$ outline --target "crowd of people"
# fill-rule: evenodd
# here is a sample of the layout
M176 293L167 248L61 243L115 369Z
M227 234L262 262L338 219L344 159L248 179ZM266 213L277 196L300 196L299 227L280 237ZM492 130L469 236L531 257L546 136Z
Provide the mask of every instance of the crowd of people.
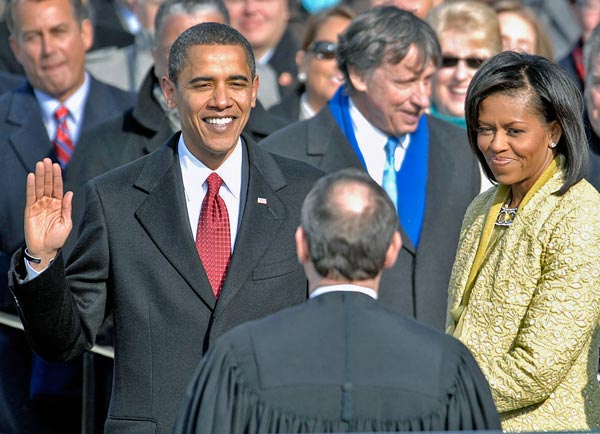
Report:
M600 336L600 0L366 0L360 1L218 0L5 0L0 36L0 132L0 311L19 315L24 331L0 324L0 432L8 434L82 433L84 356L96 343L114 347L114 362L104 360L96 365L92 401L98 414L93 433L235 433L484 430L525 431L586 431L600 429L600 387L597 380Z

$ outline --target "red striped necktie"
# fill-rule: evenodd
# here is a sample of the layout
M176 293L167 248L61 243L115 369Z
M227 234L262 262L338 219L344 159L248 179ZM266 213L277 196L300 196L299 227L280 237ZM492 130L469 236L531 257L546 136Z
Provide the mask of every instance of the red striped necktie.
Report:
M72 141L67 123L67 119L69 112L65 106L62 105L55 111L54 116L57 122L57 127L55 136L53 143L59 164L64 168L68 163L71 157L74 147L73 141Z

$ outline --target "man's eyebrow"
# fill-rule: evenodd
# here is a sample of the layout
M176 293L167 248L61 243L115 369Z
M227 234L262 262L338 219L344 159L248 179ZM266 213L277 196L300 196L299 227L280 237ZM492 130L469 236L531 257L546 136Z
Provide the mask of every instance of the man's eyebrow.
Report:
M199 76L192 78L188 83L188 85L192 85L201 82L210 82L215 80L211 77L207 76ZM228 77L228 81L243 81L247 83L251 82L250 81L248 77L244 75L233 75Z

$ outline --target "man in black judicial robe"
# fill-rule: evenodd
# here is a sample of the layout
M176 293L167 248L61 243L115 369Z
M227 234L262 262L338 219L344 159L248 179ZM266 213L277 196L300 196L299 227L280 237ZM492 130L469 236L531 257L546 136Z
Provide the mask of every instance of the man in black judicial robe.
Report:
M306 198L302 209L300 226L296 232L297 255L309 279L310 301L265 318L240 325L218 339L193 375L175 425L173 434L320 432L423 431L500 429L500 422L486 381L470 353L459 341L385 308L376 301L382 270L393 265L401 245L394 206L383 189L361 170L347 169L320 179Z

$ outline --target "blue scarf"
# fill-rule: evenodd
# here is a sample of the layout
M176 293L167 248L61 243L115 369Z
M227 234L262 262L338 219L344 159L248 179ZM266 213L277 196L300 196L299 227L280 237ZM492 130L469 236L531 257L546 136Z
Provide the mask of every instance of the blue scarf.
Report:
M397 174L398 199L397 210L400 222L415 247L418 247L425 209L428 168L428 157L429 135L426 117L424 114L420 119L416 131L410 134L410 143L401 167ZM366 171L366 165L355 136L349 110L349 99L346 93L345 86L341 86L328 103L331 112L339 127L351 145Z

